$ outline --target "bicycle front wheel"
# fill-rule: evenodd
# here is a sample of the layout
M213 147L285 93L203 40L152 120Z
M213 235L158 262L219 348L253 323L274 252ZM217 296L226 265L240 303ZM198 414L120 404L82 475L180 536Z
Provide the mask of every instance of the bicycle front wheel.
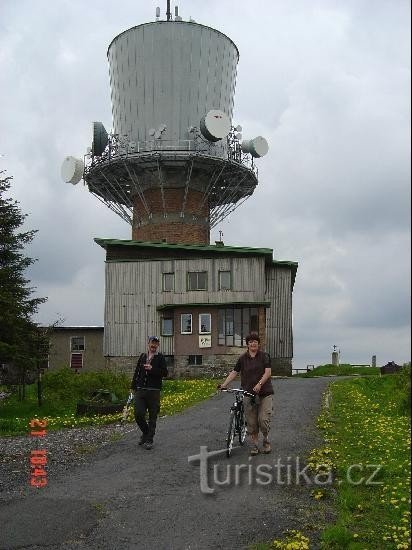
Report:
M234 440L235 438L236 429L235 420L235 415L233 411L230 413L230 417L229 424L227 438L226 453L227 457L230 457L232 452Z
M245 419L243 414L239 414L239 424L238 431L239 441L240 445L243 445L245 441L247 432Z

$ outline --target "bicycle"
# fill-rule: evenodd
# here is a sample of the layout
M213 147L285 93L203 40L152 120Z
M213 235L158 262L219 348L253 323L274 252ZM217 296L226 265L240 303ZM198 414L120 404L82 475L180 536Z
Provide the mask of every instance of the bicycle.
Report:
M240 389L233 389L223 388L221 391L235 394L235 400L231 407L227 439L226 442L226 456L230 457L232 453L233 445L236 434L238 435L239 444L243 445L246 438L246 423L244 413L244 407L243 400L244 396L255 398L255 395L244 390Z
M133 391L130 391L125 405L123 409L121 419L120 418L121 423L123 423L127 420L134 396L134 395Z

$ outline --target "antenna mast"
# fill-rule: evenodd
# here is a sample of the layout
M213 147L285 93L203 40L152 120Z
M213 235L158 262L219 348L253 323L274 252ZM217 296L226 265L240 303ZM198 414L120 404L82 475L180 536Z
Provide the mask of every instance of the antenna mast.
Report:
M167 17L167 21L170 21L171 19L170 4L170 0L167 0L167 11L166 13Z

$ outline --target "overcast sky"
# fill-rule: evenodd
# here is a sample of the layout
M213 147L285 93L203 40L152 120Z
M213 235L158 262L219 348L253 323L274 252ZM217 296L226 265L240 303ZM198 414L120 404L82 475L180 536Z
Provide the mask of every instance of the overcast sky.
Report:
M259 184L252 198L212 231L212 243L222 229L225 244L273 248L275 259L297 261L299 265L293 297L295 367L329 362L334 344L341 350L341 362L369 363L375 353L379 365L391 360L401 363L410 360L410 0L207 0L182 0L177 3L181 16L218 29L234 40L240 52L233 123L242 125L247 136L264 135L270 144L268 156L258 160ZM60 166L66 155L82 156L91 144L91 122L100 119L108 130L112 128L108 70L106 50L113 37L128 28L154 19L157 4L165 17L166 0L120 0L116 2L89 0L0 0L0 40L1 108L0 167L14 177L12 193L28 216L27 227L40 230L27 253L39 259L28 275L40 296L49 296L37 319L44 324L64 317L64 324L103 325L105 252L93 242L93 237L131 239L131 228L90 194L81 182L75 187L60 180Z

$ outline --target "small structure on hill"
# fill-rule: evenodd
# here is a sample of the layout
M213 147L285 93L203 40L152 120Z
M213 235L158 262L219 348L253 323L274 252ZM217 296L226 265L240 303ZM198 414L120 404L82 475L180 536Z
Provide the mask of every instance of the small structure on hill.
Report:
M396 364L394 361L390 361L385 365L381 367L380 366L380 370L381 374L393 374L399 372L402 368L401 366Z

